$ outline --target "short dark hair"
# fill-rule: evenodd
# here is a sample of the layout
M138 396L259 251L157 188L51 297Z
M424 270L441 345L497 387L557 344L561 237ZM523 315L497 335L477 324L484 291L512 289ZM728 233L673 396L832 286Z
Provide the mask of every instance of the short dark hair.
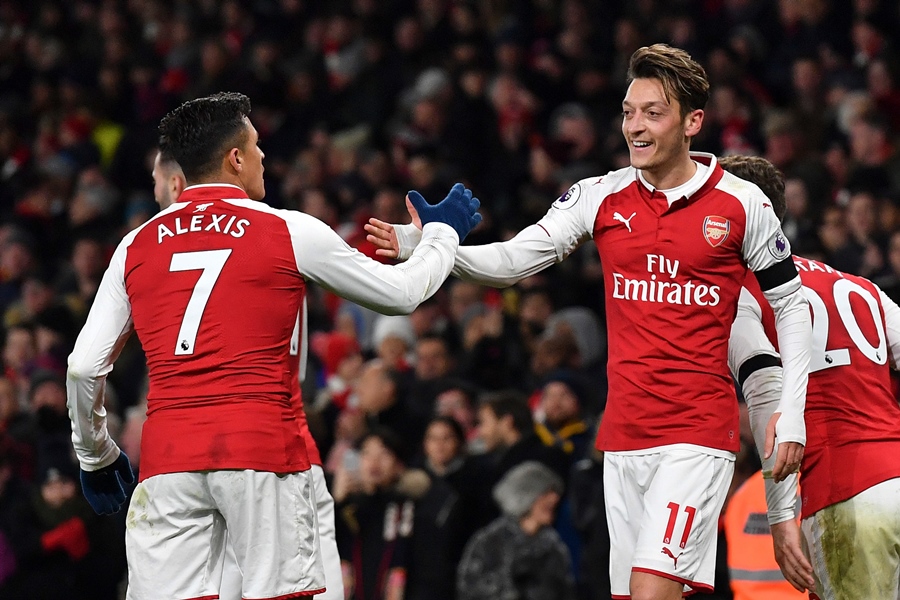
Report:
M720 158L718 163L727 171L740 178L755 184L771 200L774 211L779 220L783 219L786 212L785 181L783 173L768 160L757 156L732 155Z
M627 75L627 79L629 83L635 79L656 79L661 82L666 98L670 103L673 97L679 102L682 117L695 110L704 108L710 96L710 86L705 70L686 51L664 44L655 44L648 47L642 47L633 53L630 60Z
M534 420L526 397L517 391L511 390L503 390L487 394L482 398L480 406L489 408L494 414L496 418L500 419L508 415L512 418L513 427L521 434L528 434L534 430Z
M221 92L210 96L187 101L167 114L159 125L159 146L162 157L171 157L181 166L186 178L190 181L215 173L219 167L222 151L243 144L246 134L245 120L251 111L250 99L243 94L231 92Z

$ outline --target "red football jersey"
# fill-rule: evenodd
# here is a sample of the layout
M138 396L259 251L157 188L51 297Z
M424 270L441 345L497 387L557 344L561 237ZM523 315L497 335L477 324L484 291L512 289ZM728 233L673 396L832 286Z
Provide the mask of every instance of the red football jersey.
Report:
M434 221L423 226L422 242L402 266L384 265L353 249L323 222L303 213L276 209L248 199L240 188L223 184L190 186L174 204L125 236L112 256L87 319L68 361L67 389L73 444L82 468L94 470L111 464L120 453L105 426L104 383L126 338L136 330L147 356L149 371L148 418L143 431L141 475L145 478L159 473L219 469L250 469L281 473L307 469L309 462L302 438L306 434L298 386L298 316L308 279L356 304L387 314L408 313L437 290L452 270L459 235L448 224Z
M891 391L890 348L899 341L889 339L890 330L897 331L900 323L888 323L884 306L891 301L871 282L864 278L840 272L818 261L795 257L804 292L809 300L813 323L813 344L805 415L807 442L800 477L803 517L808 516L825 507L850 498L873 485L900 475L900 406ZM763 327L773 346L778 347L774 327L774 316L753 278L748 278L746 286L761 309Z
M142 436L141 476L145 478L160 473L205 469L250 469L288 473L310 468L292 397L295 386L297 356L290 354L292 336L305 292L305 282L297 267L287 226L279 217L220 199L246 197L237 187L191 187L180 197L175 210L166 211L137 232L127 250L125 264L125 286L132 309L134 327L146 354L149 372L148 417Z
M305 315L302 311L297 319L291 341L290 348L293 386L292 401L300 433L305 445L309 460L312 465L322 466L322 459L318 448L309 428L302 398L301 379L300 380L301 370L306 368L306 356L308 335L306 331L306 320Z
M737 401L727 362L728 340L740 292L748 267L764 275L768 290L791 282L798 276L789 259L790 250L768 201L757 187L723 171L710 155L693 154L693 159L706 165L702 179L670 205L665 194L650 189L633 167L579 182L554 204L552 209L539 223L555 242L559 256L564 257L591 233L603 265L609 339L608 400L596 443L604 451L629 451L684 442L735 453L739 448Z

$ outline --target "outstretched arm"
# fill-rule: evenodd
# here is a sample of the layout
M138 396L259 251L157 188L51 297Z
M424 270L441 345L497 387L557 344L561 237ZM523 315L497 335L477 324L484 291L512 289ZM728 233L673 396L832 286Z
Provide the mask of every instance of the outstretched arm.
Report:
M347 244L328 226L311 216L291 211L279 211L289 227L298 269L301 274L346 299L385 314L407 314L436 292L449 274L452 267L458 243L480 220L477 201L461 184L457 184L442 202L433 206L429 205L415 192L410 192L424 223L423 238L406 262L400 265L386 265L371 259Z

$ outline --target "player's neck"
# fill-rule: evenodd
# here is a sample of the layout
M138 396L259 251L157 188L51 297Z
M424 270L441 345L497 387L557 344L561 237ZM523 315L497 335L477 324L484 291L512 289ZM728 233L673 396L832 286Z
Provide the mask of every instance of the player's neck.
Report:
M198 177L188 182L187 181L188 186L208 184L229 184L240 188L246 192L244 186L239 177L235 174L224 172L220 172L202 177Z
M643 169L641 172L645 180L657 190L667 190L675 188L687 182L696 172L697 166L691 158L689 154L685 154L675 165L662 165L657 169Z

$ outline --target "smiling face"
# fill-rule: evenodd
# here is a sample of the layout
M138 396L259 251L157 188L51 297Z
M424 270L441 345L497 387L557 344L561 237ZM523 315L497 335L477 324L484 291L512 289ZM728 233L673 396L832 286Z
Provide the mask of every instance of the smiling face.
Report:
M690 139L699 132L703 117L703 110L695 110L682 117L680 104L674 97L667 99L662 83L658 79L636 78L630 84L623 102L623 116L622 131L628 145L631 165L642 171L649 182L660 189L668 189L684 183L693 173L689 153Z

